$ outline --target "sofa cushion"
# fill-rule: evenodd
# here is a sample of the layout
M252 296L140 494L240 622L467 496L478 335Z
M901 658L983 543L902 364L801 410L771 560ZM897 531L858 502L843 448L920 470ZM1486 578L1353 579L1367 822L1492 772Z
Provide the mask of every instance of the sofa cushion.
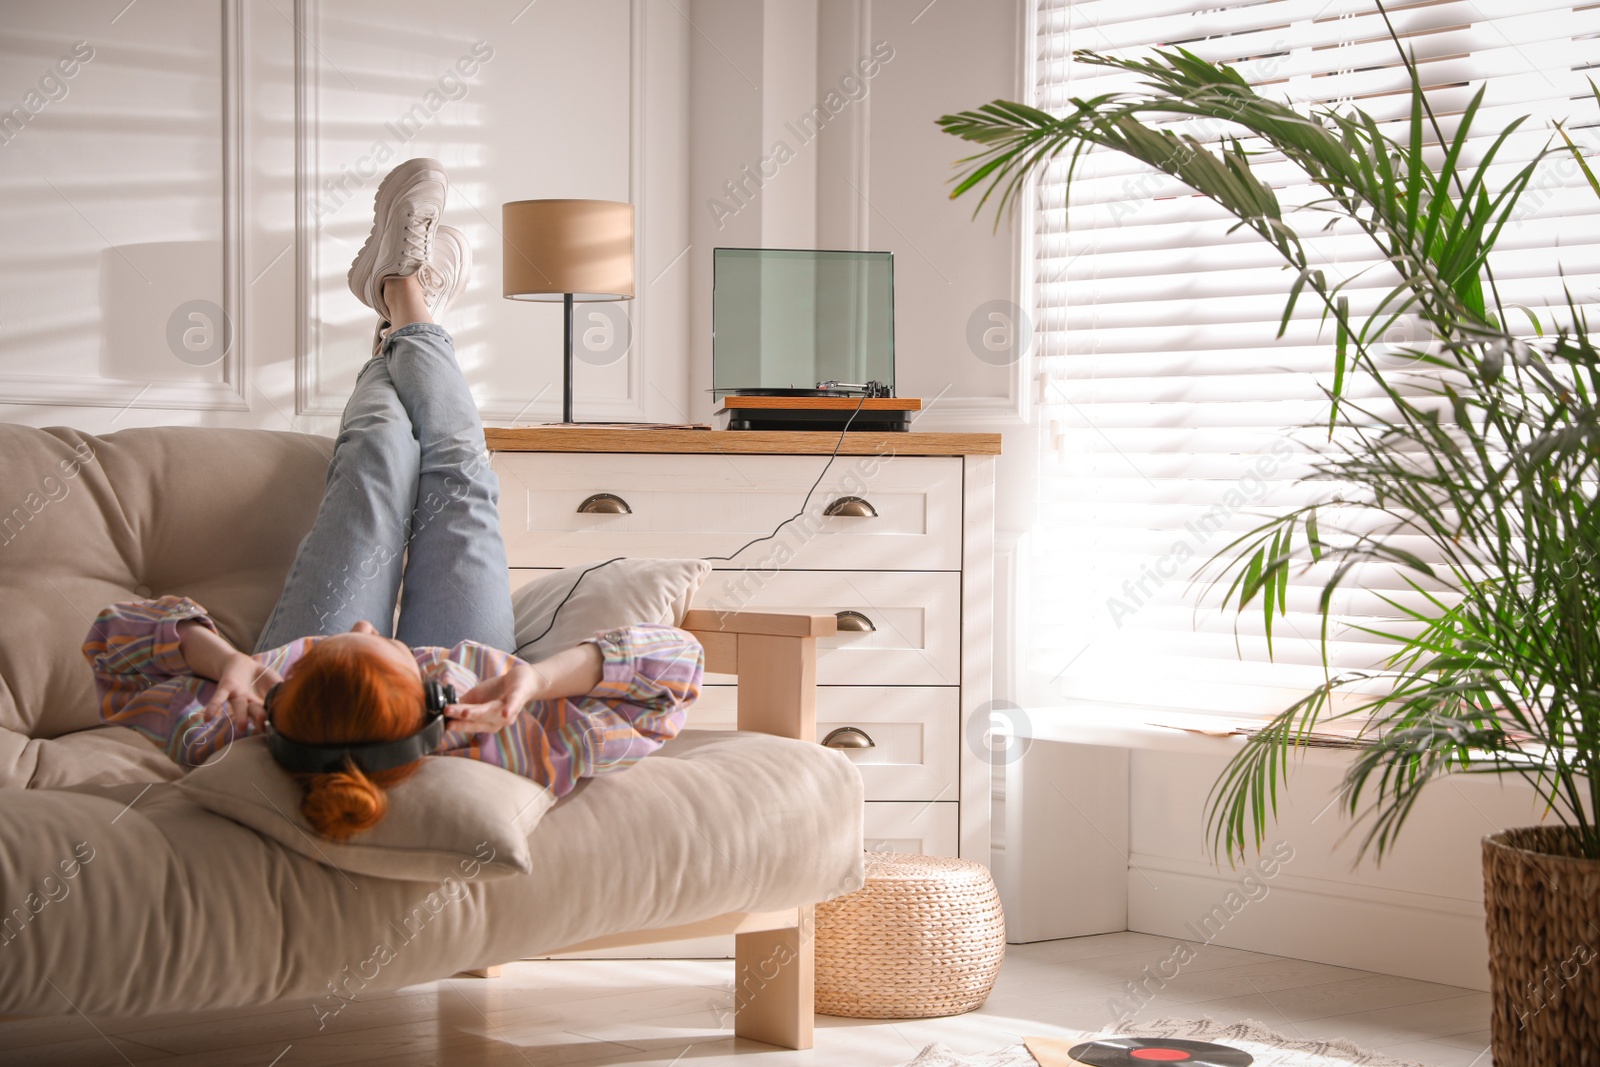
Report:
M348 1000L477 967L549 952L608 934L688 923L731 911L773 911L850 892L862 886L862 783L855 767L842 753L808 742L752 733L686 731L627 772L590 779L552 806L529 841L534 867L526 876L408 882L340 873L197 806L174 785L124 785L90 793L32 790L0 791L0 883L24 914L0 934L0 1014L60 1014L66 998L91 1018L255 1005L286 999L335 1026L350 1022L337 1014ZM69 881L58 872L62 860L80 864Z
M172 781L180 777L183 769L144 735L123 726L101 726L50 739L32 739L20 732L0 728L0 768L7 768L17 778L11 785L32 788L66 788L81 784L102 785L120 782Z
M556 798L548 789L507 770L469 758L445 756L428 757L410 778L388 790L389 812L376 826L339 843L318 836L301 812L302 787L273 760L262 736L239 740L185 776L176 788L200 806L241 824L310 859L343 871L410 881L439 880L482 864L481 877L500 877L532 870L527 837Z
M179 427L132 429L98 437L70 429L0 425L0 583L10 602L0 614L0 786L66 784L79 767L88 781L119 773L148 779L154 765L144 753L96 767L27 739L46 739L100 725L91 676L79 649L95 613L118 600L180 592L206 605L225 637L240 647L250 647L277 598L284 576L321 500L331 442L325 438L268 431Z

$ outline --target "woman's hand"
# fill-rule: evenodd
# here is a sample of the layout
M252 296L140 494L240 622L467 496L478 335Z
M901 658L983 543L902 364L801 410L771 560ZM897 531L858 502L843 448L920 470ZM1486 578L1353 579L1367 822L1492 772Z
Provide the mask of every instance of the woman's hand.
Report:
M259 731L264 727L266 716L264 702L267 690L284 679L277 672L260 664L244 653L235 652L225 660L215 679L216 691L202 713L207 722L225 712L230 718L236 731L243 732L252 727Z
M496 733L513 722L527 704L540 695L544 680L533 667L521 660L514 660L511 667L503 674L480 682L446 709L447 727L451 731L471 733Z

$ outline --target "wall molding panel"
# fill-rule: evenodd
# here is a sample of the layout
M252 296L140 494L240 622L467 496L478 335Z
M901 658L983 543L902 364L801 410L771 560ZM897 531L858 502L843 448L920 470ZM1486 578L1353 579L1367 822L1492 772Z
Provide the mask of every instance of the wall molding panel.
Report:
M215 92L222 133L220 200L222 310L231 324L232 343L220 362L221 381L149 380L52 372L39 374L0 371L0 400L9 405L37 405L48 408L166 409L217 412L248 411L247 393L248 369L245 300L246 225L243 168L248 89L245 76L248 33L242 0L215 0L220 12L220 75ZM37 136L33 131L22 130L18 135Z

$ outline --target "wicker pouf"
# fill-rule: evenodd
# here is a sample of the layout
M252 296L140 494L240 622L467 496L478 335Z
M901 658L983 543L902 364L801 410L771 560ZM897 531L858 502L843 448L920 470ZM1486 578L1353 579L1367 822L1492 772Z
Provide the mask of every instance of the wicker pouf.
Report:
M820 1014L860 1018L919 1018L959 1014L980 1007L992 988L1005 953L1005 929L999 896L988 869L976 862L951 858L869 852L865 858L866 882L860 891L816 905L815 1010Z

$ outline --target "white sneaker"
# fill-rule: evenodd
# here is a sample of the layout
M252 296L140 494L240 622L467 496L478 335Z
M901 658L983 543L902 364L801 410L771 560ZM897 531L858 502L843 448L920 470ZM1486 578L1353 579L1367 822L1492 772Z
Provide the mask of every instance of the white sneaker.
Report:
M469 284L472 264L472 251L462 232L451 226L438 226L434 236L432 256L419 276L430 315L435 322L439 322Z
M414 274L433 258L433 242L444 207L448 182L443 166L437 160L422 158L410 160L394 168L382 181L375 195L374 226L348 272L349 287L361 302L376 311L385 321L390 317L382 296L382 280L389 276Z
M437 323L466 288L470 279L472 260L471 248L461 231L451 226L439 226L434 234L432 258L418 270L417 274L431 318ZM378 322L374 335L372 353L375 357L380 353L392 325L386 318Z

